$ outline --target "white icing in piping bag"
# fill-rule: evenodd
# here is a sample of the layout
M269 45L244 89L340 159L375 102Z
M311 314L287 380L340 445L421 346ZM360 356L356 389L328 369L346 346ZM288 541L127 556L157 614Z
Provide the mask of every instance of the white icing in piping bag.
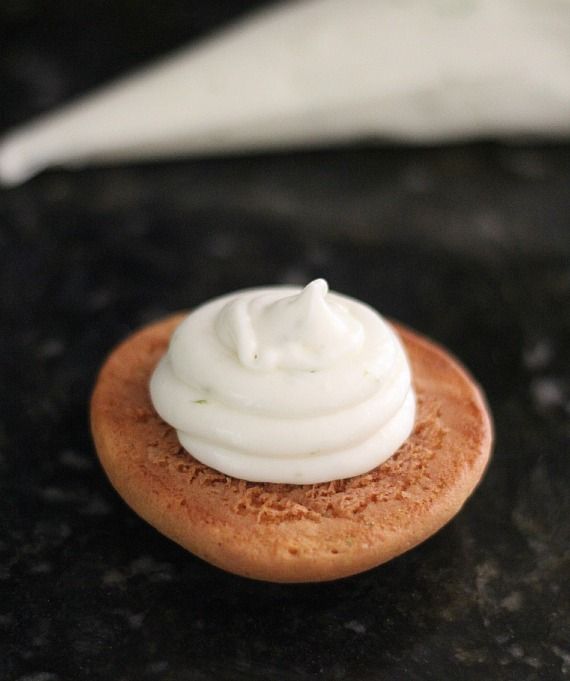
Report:
M133 161L196 154L245 151L330 143L358 138L377 137L427 143L464 138L521 135L551 137L570 133L570 2L547 0L352 0L310 0L285 3L256 14L208 39L11 132L0 141L0 183L17 184L49 166Z

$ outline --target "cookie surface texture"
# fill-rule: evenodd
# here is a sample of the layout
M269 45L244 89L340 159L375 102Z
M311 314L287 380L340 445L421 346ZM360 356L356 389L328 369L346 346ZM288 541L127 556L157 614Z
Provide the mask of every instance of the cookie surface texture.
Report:
M304 486L247 482L226 476L198 462L180 446L175 431L157 415L151 403L148 386L153 369L167 349L170 336L185 315L175 315L137 331L112 352L100 372L91 403L91 425L97 453L111 483L134 511L165 535L203 559L223 569L246 577L277 582L304 582L332 580L361 572L387 561L427 539L455 515L480 481L491 454L492 424L482 391L462 366L443 349L422 336L393 323L409 355L417 399L417 415L413 433L395 455L369 473L345 480Z

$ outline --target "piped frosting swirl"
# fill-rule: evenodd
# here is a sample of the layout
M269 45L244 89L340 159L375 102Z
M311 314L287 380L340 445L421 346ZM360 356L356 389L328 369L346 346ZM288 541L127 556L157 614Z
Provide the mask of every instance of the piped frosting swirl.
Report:
M250 481L302 484L318 483L357 475L371 470L390 457L409 436L415 419L415 402L408 359L396 334L377 312L359 301L328 291L327 283L319 278L304 288L284 287L246 290L216 299L196 309L176 329L166 353L153 374L150 387L152 401L160 416L176 429L181 445L200 461L228 475Z

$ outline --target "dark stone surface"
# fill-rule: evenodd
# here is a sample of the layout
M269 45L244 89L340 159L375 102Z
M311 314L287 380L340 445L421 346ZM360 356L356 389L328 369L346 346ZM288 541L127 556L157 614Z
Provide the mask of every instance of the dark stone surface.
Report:
M526 148L488 145L426 150L379 147L98 170L78 173L50 172L22 187L0 192L0 679L14 681L112 680L117 681L303 680L391 681L429 679L561 680L570 677L570 251L570 147ZM464 360L485 387L496 420L496 454L485 481L461 514L435 537L401 558L366 574L332 584L283 586L251 582L211 568L162 537L131 512L110 487L96 461L89 434L87 405L98 367L115 343L138 325L235 288L278 282L302 282L325 275L335 289L358 297L446 344ZM13 1L0 8L7 55L0 68L5 93L1 125L8 126L138 60L171 46L245 7L216 5L209 13L192 3L160 2L162 22L155 32L148 27L152 12L137 13L142 4L38 3ZM86 41L77 36L82 21L92 25Z

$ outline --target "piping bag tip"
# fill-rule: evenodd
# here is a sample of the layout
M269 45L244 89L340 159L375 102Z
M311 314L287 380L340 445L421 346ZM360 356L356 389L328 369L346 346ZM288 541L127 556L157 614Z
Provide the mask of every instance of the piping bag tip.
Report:
M19 185L29 179L43 168L35 165L27 156L25 147L17 137L9 134L0 139L0 185L6 187Z

